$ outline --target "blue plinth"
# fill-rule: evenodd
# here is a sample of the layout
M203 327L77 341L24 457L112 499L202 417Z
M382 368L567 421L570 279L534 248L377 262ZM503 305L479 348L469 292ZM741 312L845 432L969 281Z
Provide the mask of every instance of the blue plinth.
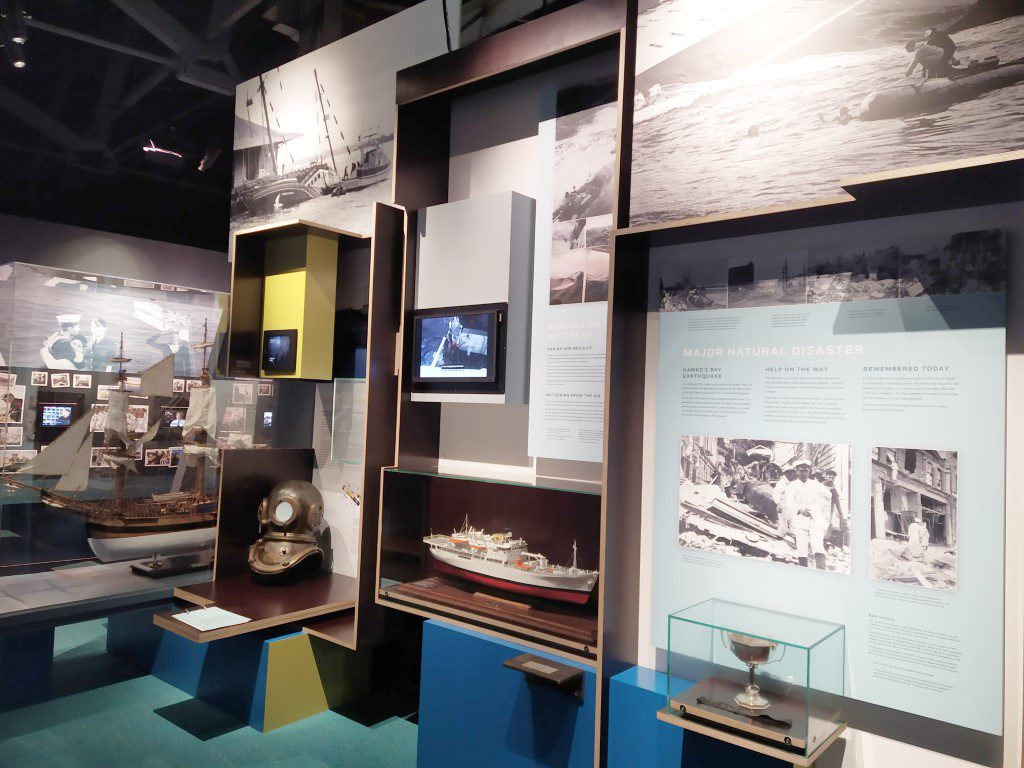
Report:
M417 768L534 768L538 767L592 768L594 756L594 714L596 679L594 667L581 663L572 663L585 672L583 701L564 692L528 683L523 673L503 667L504 661L526 652L567 663L564 659L479 633L433 620L424 623Z
M658 720L657 711L667 705L666 689L670 679L663 673L641 667L633 667L613 677L609 686L608 768L788 768L791 764L768 757ZM693 684L676 678L671 680L671 692L674 697Z

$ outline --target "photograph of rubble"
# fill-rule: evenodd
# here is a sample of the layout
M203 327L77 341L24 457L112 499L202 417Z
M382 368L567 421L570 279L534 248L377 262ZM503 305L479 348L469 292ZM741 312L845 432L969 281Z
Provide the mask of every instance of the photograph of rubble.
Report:
M873 579L937 589L956 590L957 581L956 537L957 533L957 451L885 447L875 447L872 452L872 475L870 573Z
M680 438L679 542L683 547L840 573L849 575L851 559L850 502L850 445L841 444L774 441L686 435Z
M895 245L875 248L835 248L812 255L807 291L809 303L821 303L876 300L898 298L900 257L899 249Z

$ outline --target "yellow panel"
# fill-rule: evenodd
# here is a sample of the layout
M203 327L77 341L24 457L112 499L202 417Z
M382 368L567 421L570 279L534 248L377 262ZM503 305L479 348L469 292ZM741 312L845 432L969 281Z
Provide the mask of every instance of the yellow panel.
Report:
M269 646L263 732L269 731L327 710L328 704L308 635L302 633L271 642Z
M262 331L297 329L296 369L293 374L272 374L261 370L261 376L280 378L331 379L333 367L333 344L337 273L337 239L310 234L275 239L268 242L266 248L264 297Z

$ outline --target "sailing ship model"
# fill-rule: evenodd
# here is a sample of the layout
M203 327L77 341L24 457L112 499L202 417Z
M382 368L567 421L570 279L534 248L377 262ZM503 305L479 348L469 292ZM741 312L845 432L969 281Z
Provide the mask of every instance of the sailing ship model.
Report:
M579 568L577 562L577 545L573 542L573 558L569 566L551 564L546 556L527 551L527 542L521 538L516 538L509 532L491 534L471 526L467 515L463 528L448 535L430 535L423 538L437 564L437 569L483 584L514 592L583 605L587 602L598 578L598 572Z
M192 347L204 350L204 364L199 385L191 390L183 431L185 443L182 464L194 471L190 489L179 490L185 470L180 467L171 492L135 498L127 494L128 475L137 471L135 457L140 446L155 439L160 423L159 416L143 435L129 430L129 399L132 394L127 385L126 359L122 334L118 356L110 359L118 365L117 388L109 392L107 417L99 462L114 474L111 497L98 500L80 499L73 494L88 490L92 455L91 412L82 416L24 466L3 477L6 485L38 491L43 503L86 518L88 543L99 561L110 562L150 556L183 554L213 547L218 506L216 495L206 490L206 462L216 463L217 449L207 442L216 429L216 398L209 370L209 347L204 324L204 341ZM141 373L141 396L172 396L174 358L172 354ZM19 475L59 477L52 489L18 479Z

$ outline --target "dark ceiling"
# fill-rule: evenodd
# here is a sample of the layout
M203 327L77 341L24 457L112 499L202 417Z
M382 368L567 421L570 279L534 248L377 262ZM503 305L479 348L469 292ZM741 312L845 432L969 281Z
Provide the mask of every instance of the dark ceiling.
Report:
M0 212L222 250L227 246L235 84L413 4L412 0L22 0L0 0L0 12L6 14L8 44L0 64ZM11 66L19 51L8 42L13 21L22 12L28 13L24 69ZM181 153L181 160L141 150L152 140L156 146ZM220 154L205 172L197 168L207 152ZM176 168L153 160L179 162Z

